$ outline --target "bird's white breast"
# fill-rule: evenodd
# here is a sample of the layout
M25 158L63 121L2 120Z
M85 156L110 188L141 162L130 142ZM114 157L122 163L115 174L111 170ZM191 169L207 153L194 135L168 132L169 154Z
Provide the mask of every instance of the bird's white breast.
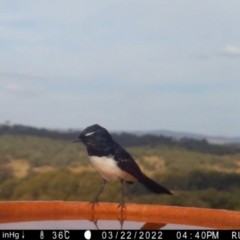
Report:
M126 172L122 170L118 167L117 162L112 158L114 157L104 157L90 156L90 160L93 166L99 173L103 178L107 180L112 179L122 179L126 181L134 181L137 180Z

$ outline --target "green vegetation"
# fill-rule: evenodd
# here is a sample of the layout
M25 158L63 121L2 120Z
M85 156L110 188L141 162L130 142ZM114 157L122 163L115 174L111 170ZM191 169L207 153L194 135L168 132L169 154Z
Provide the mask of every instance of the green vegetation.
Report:
M147 141L139 146L135 144L127 144L127 149L132 155L145 173L153 178L161 184L172 190L174 194L173 196L161 195L152 194L139 183L132 185L127 185L127 193L126 202L185 206L240 210L240 154L236 151L237 147L228 146L228 149L236 149L227 153L221 153L226 150L226 146L218 146L218 152L212 153L203 149L199 150L188 149L178 144L172 144L171 140L168 145L165 143L151 144ZM76 136L70 140L62 138L50 138L47 136L35 136L28 134L17 134L4 134L0 135L0 200L62 200L89 201L93 199L101 184L101 178L90 165L85 148L82 144L73 144L71 140L75 139ZM100 201L120 202L120 182L114 181L109 183L100 197ZM208 147L209 144L203 143Z

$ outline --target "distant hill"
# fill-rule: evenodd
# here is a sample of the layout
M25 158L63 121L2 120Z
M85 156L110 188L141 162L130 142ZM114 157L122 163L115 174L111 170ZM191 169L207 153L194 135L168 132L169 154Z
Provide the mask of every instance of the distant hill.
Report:
M240 145L240 137L232 137L216 136L212 136L200 134L191 133L187 132L179 132L164 130L155 130L150 131L135 131L131 133L141 136L148 134L159 136L161 136L161 135L174 138L178 140L182 138L190 138L200 140L206 139L209 143L216 144L235 144L239 143Z

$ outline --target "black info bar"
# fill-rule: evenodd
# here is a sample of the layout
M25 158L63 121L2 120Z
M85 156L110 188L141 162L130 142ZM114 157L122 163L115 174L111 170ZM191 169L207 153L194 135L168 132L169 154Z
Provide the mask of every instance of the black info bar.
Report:
M4 240L13 239L36 240L51 240L49 239L58 240L86 239L88 240L92 239L97 240L101 239L106 240L111 239L130 240L134 239L138 240L145 239L151 239L155 240L159 239L168 240L188 240L188 239L192 240L211 239L215 240L216 239L224 240L229 239L240 239L240 230L148 230L86 230L0 230L0 239Z

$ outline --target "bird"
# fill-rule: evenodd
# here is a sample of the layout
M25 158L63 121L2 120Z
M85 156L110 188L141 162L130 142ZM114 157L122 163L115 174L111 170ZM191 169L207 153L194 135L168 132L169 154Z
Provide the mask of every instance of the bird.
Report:
M97 124L93 125L89 126L82 131L76 140L72 141L75 143L78 142L82 142L86 147L89 158L92 165L98 172L102 178L102 185L99 191L94 199L90 202L92 205L92 209L94 209L95 204L98 203L98 199L106 184L110 180L120 180L122 193L120 205L119 203L118 208L121 207L121 211L126 208L124 200L124 187L125 183L132 184L138 181L151 191L157 194L164 194L173 195L170 191L145 175L142 171L129 152L128 152L115 141L113 139L110 133L104 128Z

